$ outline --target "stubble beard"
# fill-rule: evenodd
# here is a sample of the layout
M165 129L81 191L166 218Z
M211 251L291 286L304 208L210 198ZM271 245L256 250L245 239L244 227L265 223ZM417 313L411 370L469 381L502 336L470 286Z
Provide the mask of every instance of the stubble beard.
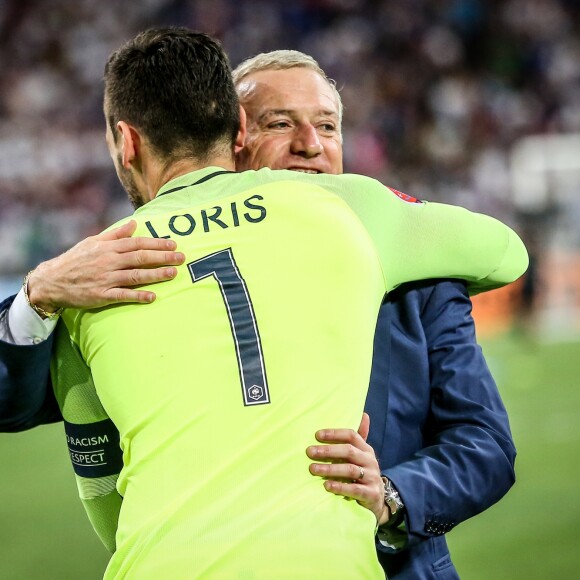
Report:
M120 181L127 194L131 204L135 210L143 206L145 202L142 198L133 178L129 170L125 169L122 165L121 155L118 155L117 160L117 173Z

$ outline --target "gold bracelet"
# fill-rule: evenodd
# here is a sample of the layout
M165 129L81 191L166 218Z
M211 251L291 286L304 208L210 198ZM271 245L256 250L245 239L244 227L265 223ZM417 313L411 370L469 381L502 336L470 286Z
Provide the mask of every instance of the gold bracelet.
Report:
M28 290L28 286L29 278L34 270L31 270L25 277L23 283L23 290L25 299L28 305L39 315L44 318L51 320L60 315L63 309L62 307L57 309L55 312L51 313L47 312L42 308L31 302L29 297Z

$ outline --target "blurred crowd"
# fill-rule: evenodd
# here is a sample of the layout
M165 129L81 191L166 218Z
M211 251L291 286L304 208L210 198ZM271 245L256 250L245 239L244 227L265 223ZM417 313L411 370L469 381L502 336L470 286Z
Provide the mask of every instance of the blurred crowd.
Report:
M282 48L298 49L313 55L339 86L345 106L344 131L345 169L373 176L394 187L421 198L458 204L499 217L518 228L525 216L513 206L510 193L509 153L515 141L526 135L580 132L580 3L573 0L227 0L141 0L137 2L98 2L94 0L0 0L0 275L20 274L132 211L117 181L105 147L102 108L102 70L109 53L140 29L153 25L184 25L213 34L222 40L234 66L259 52Z

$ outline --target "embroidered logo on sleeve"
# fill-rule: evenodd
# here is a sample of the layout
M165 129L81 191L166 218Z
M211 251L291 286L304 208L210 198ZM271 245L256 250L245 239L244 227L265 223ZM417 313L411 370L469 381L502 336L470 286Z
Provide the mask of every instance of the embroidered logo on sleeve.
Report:
M390 191L391 191L398 197L404 201L411 203L424 203L423 201L401 192L395 189L389 187Z

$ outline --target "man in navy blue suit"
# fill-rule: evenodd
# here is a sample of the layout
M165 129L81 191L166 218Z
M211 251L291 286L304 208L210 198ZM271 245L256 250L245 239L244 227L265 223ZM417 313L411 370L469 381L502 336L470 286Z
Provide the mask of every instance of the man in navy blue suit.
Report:
M459 281L430 281L402 287L388 297L381 309L376 330L373 367L366 407L371 420L368 440L351 430L325 429L316 435L322 444L309 449L312 473L325 475L327 491L352 497L370 509L386 500L391 518L376 534L379 559L390 579L458 578L443 535L455 525L482 511L500 499L513 484L515 453L506 412L476 340L470 301L464 284ZM11 309L12 297L0 306L0 431L18 431L61 419L53 397L48 371L52 339L50 332L56 321L45 318L62 306L98 306L122 299L149 302L152 296L119 294L121 286L137 283L137 261L123 269L117 259L113 266L100 258L103 251L123 253L117 248L130 232L120 231L105 239L97 237L82 242L67 254L39 266L28 280L29 299L38 311L33 313L21 292ZM236 81L242 102L248 113L248 139L246 148L239 152L239 168L275 167L305 171L338 173L342 171L341 103L335 88L310 57L291 51L277 51L242 64L236 71ZM149 266L180 263L182 257L171 247L146 249ZM315 93L307 81L313 71L332 89ZM344 483L344 470L354 467L359 475L353 483ZM154 269L159 280L171 278L173 269ZM120 280L118 272L129 268L134 278ZM98 271L108 269L109 289ZM77 283L74 295L69 291L74 277ZM124 253L140 251L133 246ZM154 249L163 252L155 258ZM95 239L101 251L94 249Z

